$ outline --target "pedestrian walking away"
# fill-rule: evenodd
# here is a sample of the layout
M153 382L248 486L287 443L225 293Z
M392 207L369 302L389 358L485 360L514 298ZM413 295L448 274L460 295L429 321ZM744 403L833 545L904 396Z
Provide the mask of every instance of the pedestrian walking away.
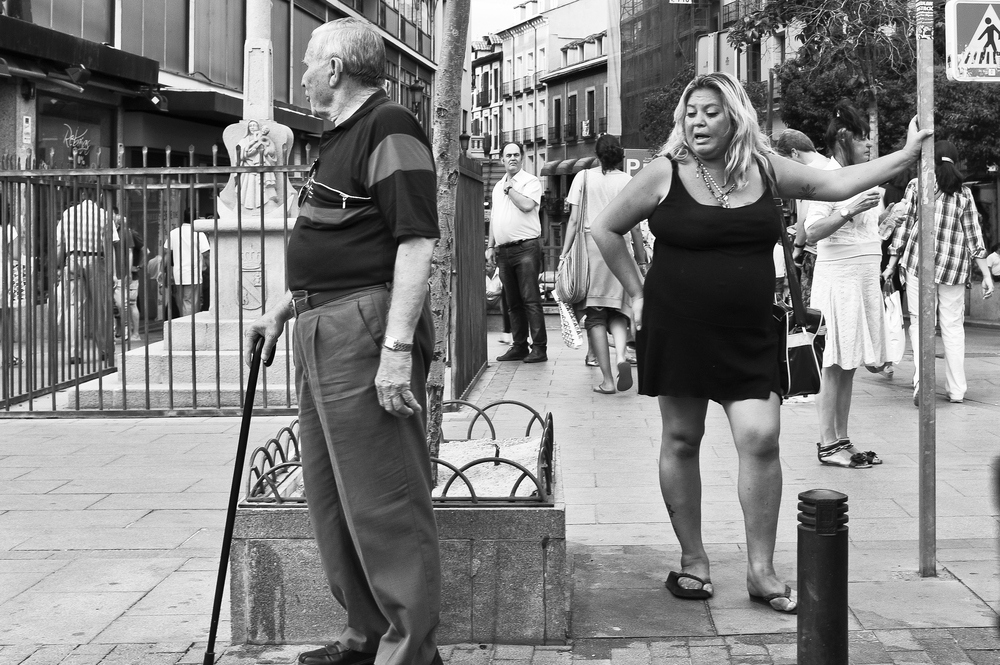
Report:
M628 331L631 311L629 300L624 288L607 266L592 237L591 228L592 222L614 197L621 191L631 178L621 170L624 152L617 137L605 134L596 143L595 150L601 165L580 172L574 178L567 196L571 209L561 261L569 253L578 236L581 242L585 242L589 268L589 281L585 300L581 303L586 317L584 323L588 336L591 350L602 373L603 381L592 389L596 393L609 394L630 389L633 384L632 371L627 354ZM632 228L629 250L636 262L636 271L648 264L639 225ZM614 340L617 373L612 373L608 335L609 330ZM577 233L578 225L583 225L584 234Z
M671 572L665 586L679 598L706 599L714 595L709 558L702 538L699 452L709 400L720 403L728 418L739 459L738 491L744 517L748 559L746 582L749 599L783 613L796 612L796 596L774 569L773 559L782 486L778 441L780 404L779 340L772 313L775 272L771 253L781 231L775 223L774 196L836 201L856 195L916 160L928 131L918 131L912 122L904 149L880 159L828 173L773 154L759 126L755 110L740 82L726 73L697 76L685 89L674 113L674 128L663 150L623 190L594 222L591 232L607 263L631 297L637 336L639 393L658 398L661 415L660 485L667 511L682 551L679 571ZM623 236L646 217L657 242L645 284L637 276Z
M957 167L959 156L956 148L950 141L937 141L935 145L935 169L937 189L934 206L934 272L936 312L944 347L946 388L949 402L963 403L968 388L965 372L965 284L970 278L970 258L975 261L982 274L982 298L990 298L994 290L993 277L989 267L979 218L970 189L963 184L964 177ZM919 353L919 280L917 276L919 260L919 235L917 225L917 178L908 184L902 201L898 204L903 223L895 232L890 248L890 261L882 277L889 280L901 261L910 317L909 328L914 361L913 392L914 405L918 405Z
M314 30L305 52L302 83L313 112L335 125L321 137L318 157L300 195L300 212L286 246L288 293L246 331L247 349L264 336L263 361L269 362L286 323L295 316L293 347L304 484L310 518L331 592L347 613L347 624L335 643L299 654L299 665L425 665L441 662L435 635L440 613L440 556L431 499L431 470L425 442L426 381L433 350L433 330L427 284L438 231L435 166L429 141L411 111L389 100L383 86L386 55L381 36L364 20L349 18L331 21Z
M886 361L884 305L879 276L881 256L880 218L884 212L881 187L874 187L855 197L836 202L815 202L810 205L805 224L807 239L817 243L817 257L812 290L812 305L824 313L827 326L826 344L823 355L822 386L816 398L821 440L816 444L818 458L821 464L857 469L869 468L882 462L875 452L859 450L849 439L848 428L855 371L862 366L883 367ZM867 119L845 100L838 103L825 135L826 144L833 158L827 168L834 174L843 167L869 162L871 149Z
M542 190L540 180L522 169L524 150L519 143L508 143L503 147L502 158L506 173L494 187L492 194L492 208L486 256L487 264L496 263L499 269L511 325L512 341L510 348L496 360L503 361L543 362L547 360L547 338L539 284L539 275L542 269L541 228L539 212ZM528 339L530 333L530 352Z

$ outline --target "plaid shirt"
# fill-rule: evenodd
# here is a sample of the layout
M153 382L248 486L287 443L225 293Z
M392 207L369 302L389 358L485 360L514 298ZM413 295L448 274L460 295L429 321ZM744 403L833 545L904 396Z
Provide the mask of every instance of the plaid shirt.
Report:
M963 284L968 282L970 258L985 258L986 250L971 191L964 186L954 195L937 194L935 201L935 283L947 285ZM893 213L905 215L903 223L894 232L889 250L890 255L902 255L901 264L906 271L917 274L919 258L917 219L917 179L908 184L903 199Z

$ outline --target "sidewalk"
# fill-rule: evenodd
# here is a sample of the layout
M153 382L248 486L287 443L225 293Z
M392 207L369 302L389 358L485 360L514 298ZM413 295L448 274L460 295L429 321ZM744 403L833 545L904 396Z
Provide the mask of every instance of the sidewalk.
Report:
M0 665L202 663L238 421L230 418L173 420L0 420L0 614ZM702 454L705 539L712 562L716 596L709 602L678 601L662 588L668 571L677 567L679 554L656 483L659 417L655 400L631 393L606 396L590 392L600 373L583 364L583 351L553 345L547 364L492 363L469 398L480 405L502 398L523 401L553 416L567 510L567 540L573 563L571 647L459 645L442 648L445 661L456 665L547 665L587 659L603 665L794 664L796 620L750 604L745 594L743 528L736 492L736 456L723 412L716 404L710 407ZM815 458L816 414L810 403L782 406L784 490L776 558L779 574L795 586L797 493L823 486L849 494L851 660L855 663L1000 663L1000 640L995 629L1000 602L995 511L991 488L991 462L1000 450L1000 331L968 328L967 360L970 388L966 403L955 405L938 396L937 578L917 576L917 414L908 384L913 365L904 360L892 381L863 371L856 375L850 436L862 449L876 449L886 464L866 471L820 467ZM224 608L218 648L225 662L291 663L301 647L223 649L228 638L228 607ZM250 441L261 443L289 420L284 417L255 419ZM490 333L490 358L504 351Z

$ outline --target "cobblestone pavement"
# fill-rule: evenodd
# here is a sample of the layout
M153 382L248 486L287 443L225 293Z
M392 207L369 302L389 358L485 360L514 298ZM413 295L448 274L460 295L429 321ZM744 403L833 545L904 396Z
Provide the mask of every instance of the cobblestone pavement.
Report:
M231 418L175 418L171 419L0 420L0 665L198 665L202 663L238 421ZM743 587L743 527L735 490L737 464L724 414L714 405L710 408L702 452L704 527L717 595L709 602L676 601L661 586L667 572L677 566L678 550L657 490L656 465L659 425L656 401L630 393L607 396L591 393L599 371L584 366L582 350L551 347L548 364L491 363L469 398L480 405L501 398L520 400L554 416L574 587L569 646L451 645L441 647L445 663L459 665L566 665L575 660L611 665L795 664L796 620L748 603ZM937 577L918 577L917 414L908 384L913 365L904 359L892 380L862 371L855 379L851 439L883 456L885 465L860 472L819 466L815 459L816 415L811 403L782 406L782 462L785 486L775 559L781 576L796 586L796 495L803 490L826 486L850 495L850 660L859 665L1000 663L998 564L991 461L1000 452L1000 331L969 330L967 360L970 388L965 404L950 404L939 394L937 416ZM222 614L217 652L223 663L291 663L303 646L261 647L229 646L228 599ZM256 418L250 440L264 441L289 419ZM488 351L493 358L503 350L492 333Z

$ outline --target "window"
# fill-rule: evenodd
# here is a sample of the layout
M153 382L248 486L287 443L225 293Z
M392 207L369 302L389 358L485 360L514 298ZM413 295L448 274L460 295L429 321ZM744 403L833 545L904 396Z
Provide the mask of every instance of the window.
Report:
M234 89L241 89L243 81L243 48L245 36L245 23L244 4L242 0L194 0L192 22L194 29L194 42L200 46L194 50L194 60L192 64L192 71L200 73L216 83ZM220 25L229 26L226 30L220 31L216 28ZM302 73L301 68L298 72L299 79Z
M48 2L6 2L7 12L13 17L31 21L35 24L98 43L113 42L112 14L115 0L72 0L52 3Z
M556 97L553 101L553 140L556 144L562 142L562 129L563 125L562 110L562 100Z

